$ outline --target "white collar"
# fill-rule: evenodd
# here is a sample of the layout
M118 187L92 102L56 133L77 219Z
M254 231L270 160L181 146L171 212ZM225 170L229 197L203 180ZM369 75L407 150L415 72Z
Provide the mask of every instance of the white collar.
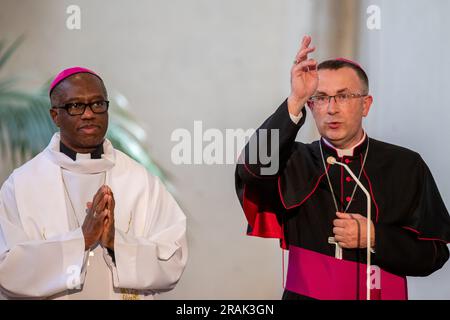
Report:
M362 138L360 141L350 148L344 149L340 149L335 147L328 141L323 137L322 138L325 144L334 149L335 149L339 157L341 158L345 156L353 156L354 152L354 149L363 143L366 137L366 133L364 130L363 133L364 133Z
M60 133L55 133L52 138L49 144L44 151L45 155L54 163L60 167L73 172L88 174L97 173L106 171L114 167L116 158L115 151L110 141L105 138L103 145L104 152L101 159L91 159L90 154L83 155L78 153L76 161L74 161L68 156L60 151Z

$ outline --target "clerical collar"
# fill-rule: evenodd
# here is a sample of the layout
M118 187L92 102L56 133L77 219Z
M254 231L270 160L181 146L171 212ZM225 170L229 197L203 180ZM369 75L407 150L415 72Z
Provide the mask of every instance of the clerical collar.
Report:
M60 141L60 152L64 153L66 155L74 161L76 161L77 157L77 152L73 150ZM94 151L90 153L91 159L101 159L104 152L103 146L103 142L102 144L98 145Z
M335 147L328 141L323 137L322 136L322 140L326 146L334 150L339 158L341 158L345 156L349 157L353 157L354 154L360 152L362 148L365 144L367 136L365 130L362 139L352 147L347 149L340 149Z

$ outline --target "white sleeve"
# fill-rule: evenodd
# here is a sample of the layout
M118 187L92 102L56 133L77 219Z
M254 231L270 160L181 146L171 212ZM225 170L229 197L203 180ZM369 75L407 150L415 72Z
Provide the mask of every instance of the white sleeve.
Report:
M303 112L300 112L298 116L292 115L294 114L289 113L289 115L292 121L296 124L298 124L301 119L303 115Z
M0 190L0 289L3 295L9 298L21 297L34 298L45 298L64 291L75 288L84 281L83 267L88 253L84 249L84 237L80 228L59 236L47 239L30 239L23 228L17 207L12 179L10 177Z
M166 291L174 288L182 274L187 261L186 217L173 198L166 190L158 178L150 177L150 184L149 205L146 215L145 229L144 234L140 236L134 235L132 231L116 230L114 247L115 265L110 257L105 259L112 270L114 286L120 288L157 291Z

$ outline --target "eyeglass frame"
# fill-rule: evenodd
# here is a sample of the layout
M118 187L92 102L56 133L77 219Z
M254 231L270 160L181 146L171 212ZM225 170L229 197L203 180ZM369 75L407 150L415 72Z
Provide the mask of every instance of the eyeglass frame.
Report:
M342 104L340 103L338 103L336 99L336 97L341 96L350 96L350 99L360 98L364 98L368 96L369 96L369 94L349 93L342 93L331 96L327 95L325 95L312 96L307 100L307 104L310 106L314 106L315 104L313 98L323 97L323 98L327 97L328 98L328 102L325 104L320 106L329 106L332 97L334 100L335 104L340 105Z
M85 112L87 107L89 107L91 111L95 114L103 114L107 112L108 112L109 106L110 101L106 100L99 100L89 103L75 102L69 103L59 106L52 106L52 108L57 109L64 109L70 116L74 116L83 115ZM82 113L76 114L72 114L67 110L74 105L82 105L84 106L83 111ZM106 110L102 112L95 112L91 106L95 104L100 102L105 103L106 103Z

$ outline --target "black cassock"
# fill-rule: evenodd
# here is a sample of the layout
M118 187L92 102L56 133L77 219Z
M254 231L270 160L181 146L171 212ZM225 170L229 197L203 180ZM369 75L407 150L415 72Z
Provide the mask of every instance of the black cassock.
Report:
M249 143L259 140L259 145L265 144L274 155L278 150L270 150L271 135L265 140L266 133L274 129L279 129L279 170L273 175L261 174L261 169L271 167L250 159L248 143L241 156L235 173L237 193L248 222L248 235L270 238L279 238L282 247L289 250L289 266L283 299L364 299L366 287L365 273L366 249L343 249L343 260L335 259L335 246L327 241L333 234L333 221L336 217L336 211L325 170L328 171L339 210L343 212L349 202L348 213L358 213L366 217L367 206L365 193L358 187L352 196L356 183L341 166L323 164L320 143L325 161L330 155L347 164L357 176L361 173L360 180L372 196L372 218L375 228L375 250L371 257L372 263L380 268L374 268L371 278L371 299L407 299L406 276L426 276L441 268L449 257L447 245L450 241L450 218L430 171L419 154L405 148L385 143L367 137L353 151L353 155L339 157L337 151L322 139L309 144L296 142L295 138L306 117L306 108L299 125L291 121L286 100L272 116L267 119L252 137ZM369 147L365 164L361 170L367 147Z

